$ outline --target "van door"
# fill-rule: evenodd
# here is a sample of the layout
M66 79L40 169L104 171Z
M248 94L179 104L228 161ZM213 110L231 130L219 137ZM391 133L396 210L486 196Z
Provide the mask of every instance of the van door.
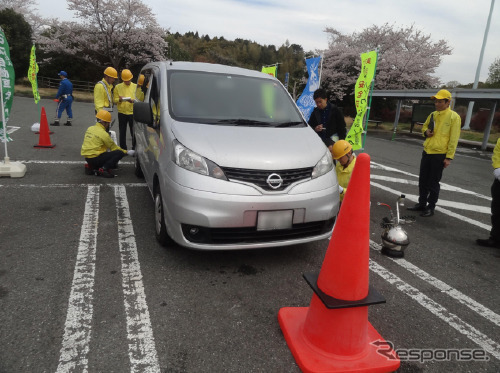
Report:
M152 180L157 166L156 163L158 159L160 150L160 99L159 70L155 68L142 70L141 74L144 75L143 83L140 88L138 84L136 96L138 100L138 105L143 112L146 106L149 113L149 120L145 123L136 120L136 124L137 128L135 128L137 152L143 173L149 186L152 187Z

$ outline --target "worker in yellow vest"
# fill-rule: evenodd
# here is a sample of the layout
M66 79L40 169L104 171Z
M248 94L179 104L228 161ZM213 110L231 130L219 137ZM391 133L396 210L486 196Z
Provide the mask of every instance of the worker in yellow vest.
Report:
M337 161L336 166L336 172L339 185L340 201L342 201L345 195L356 161L356 157L353 152L352 145L348 142L344 140L339 140L333 144L332 151L333 158Z
M132 149L135 149L136 142L133 130L133 104L135 100L135 96L137 85L132 82L133 75L131 71L125 68L121 73L121 77L122 83L117 84L114 89L114 96L113 101L117 106L118 112L119 134L119 146L123 149L127 150L127 143L126 139L127 127L129 127L132 140Z
M96 115L101 109L111 112L113 111L113 84L118 77L116 69L112 67L107 67L104 71L104 75L103 79L96 84L94 88L94 101L95 111Z

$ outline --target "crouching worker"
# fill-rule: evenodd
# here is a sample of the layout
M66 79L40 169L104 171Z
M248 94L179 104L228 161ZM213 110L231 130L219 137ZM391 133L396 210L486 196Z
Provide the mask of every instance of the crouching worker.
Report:
M97 174L104 177L111 178L115 176L112 170L117 168L117 165L121 158L127 154L133 156L136 152L133 150L125 150L119 147L112 139L108 131L110 126L111 118L111 113L103 109L98 111L96 115L97 121L95 125L88 128L85 135L81 150L81 155L84 156L87 163L85 166L85 173L89 175Z
M335 142L332 148L332 152L333 158L337 161L336 168L336 172L339 185L340 201L342 201L344 197L356 162L356 158L352 150L352 147L350 143L344 140L340 140Z

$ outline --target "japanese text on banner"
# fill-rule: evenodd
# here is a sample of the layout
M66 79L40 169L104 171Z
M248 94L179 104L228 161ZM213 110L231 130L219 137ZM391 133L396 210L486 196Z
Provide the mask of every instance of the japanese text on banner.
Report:
M6 140L9 141L13 141L6 132L7 124L9 118L14 94L15 76L13 65L10 58L9 46L3 30L0 27L0 75L3 100L2 106L4 111L4 115L0 117L0 138L2 142ZM5 118L5 123L3 123L3 118Z
M262 67L261 73L262 72L268 74L274 77L276 77L277 73L277 68L274 64L274 66Z
M38 90L37 81L37 76L39 69L38 65L36 61L35 45L33 45L31 51L30 56L30 60L28 74L28 79L31 83L33 92L33 95L35 103L39 103L40 97Z
M371 85L375 74L377 55L377 51L371 51L366 53L361 54L362 65L360 74L357 80L355 88L355 102L357 114L346 138L346 139L352 146L354 151L362 148L363 121L367 108Z

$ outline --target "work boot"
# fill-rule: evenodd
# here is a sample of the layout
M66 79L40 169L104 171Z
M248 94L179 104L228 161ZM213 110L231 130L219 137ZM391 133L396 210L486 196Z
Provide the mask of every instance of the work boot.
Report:
M407 210L412 211L422 211L426 210L426 205L418 203L412 207L408 207Z
M92 175L94 174L93 170L89 164L87 162L85 165L85 174L88 175Z
M107 178L114 178L115 176L112 172L111 170L107 169L100 168L98 172L99 176L101 176Z
M477 239L476 242L479 246L496 248L500 248L500 242L499 242L495 240L491 237L490 237L486 239Z
M71 120L68 119L66 123L63 125L68 126L72 126Z
M59 126L60 124L59 125L59 120L57 119L52 123L50 124L53 126Z
M428 208L427 208L419 215L422 217L430 217L434 215L434 209Z

